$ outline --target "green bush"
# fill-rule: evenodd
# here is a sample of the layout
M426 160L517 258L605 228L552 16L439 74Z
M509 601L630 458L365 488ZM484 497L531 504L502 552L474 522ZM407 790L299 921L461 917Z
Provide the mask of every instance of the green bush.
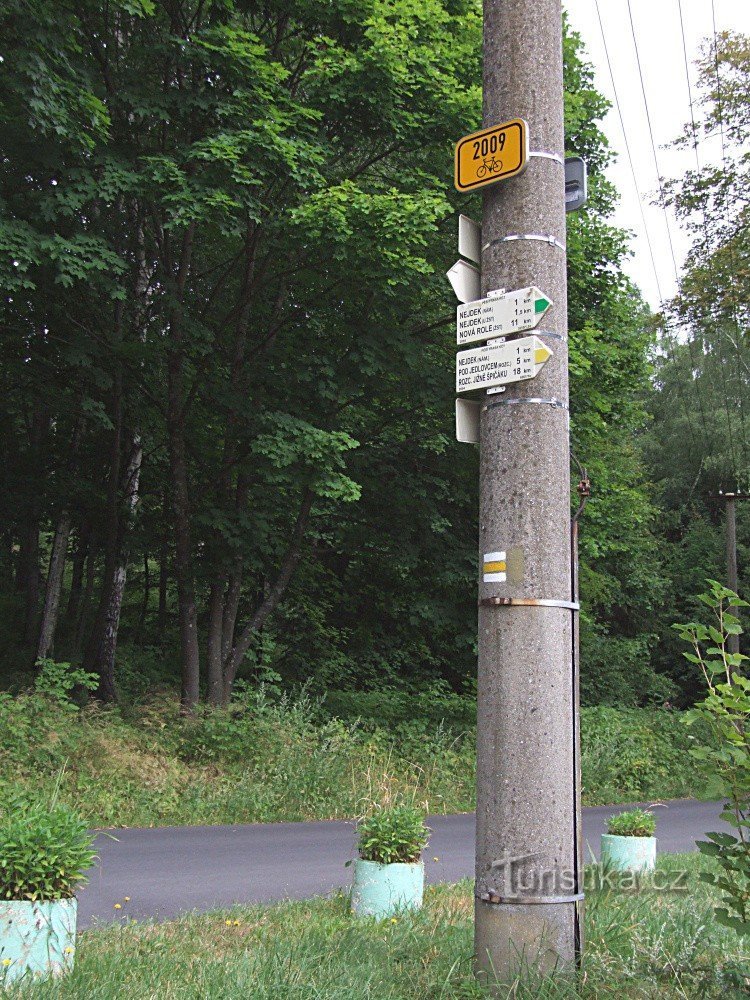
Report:
M77 686L88 693L96 690L99 681L98 674L87 672L80 668L73 668L69 662L57 662L48 658L42 658L36 661L37 674L34 685L34 691L54 701L59 705L77 709L72 697Z
M607 822L607 832L612 835L630 837L654 837L656 822L652 812L640 809L634 809L611 816Z
M85 873L94 861L93 839L82 819L70 809L57 803L50 805L22 799L10 799L0 817L0 898L7 900L57 900L71 897L85 880Z
M402 805L393 807L377 809L358 824L358 851L361 859L385 864L396 863L410 863L418 861L429 837L429 831L424 822L422 813L414 807Z
M686 721L692 725L701 724L712 733L713 742L695 747L691 752L703 770L707 794L723 798L726 803L720 817L737 831L736 835L720 832L707 833L708 841L697 842L701 853L714 858L720 867L720 873L706 872L700 877L722 890L722 906L715 908L715 919L745 935L750 935L750 680L739 672L750 659L742 654L728 652L729 635L741 636L742 630L738 617L731 612L737 608L750 606L732 591L715 581L709 580L710 590L698 597L713 612L715 624L705 625L696 622L674 626L681 638L691 644L692 651L683 654L688 661L699 668L706 685L706 697L687 713Z

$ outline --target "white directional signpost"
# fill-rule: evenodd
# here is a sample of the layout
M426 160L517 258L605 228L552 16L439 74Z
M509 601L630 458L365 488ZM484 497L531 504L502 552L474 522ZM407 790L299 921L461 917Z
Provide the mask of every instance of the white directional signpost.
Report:
M458 247L461 257L446 274L461 304L457 309L457 344L461 346L481 341L503 340L537 327L554 302L535 285L508 292L494 292L481 300L480 270L468 261L479 264L481 259L481 227L467 216L459 215ZM502 392L505 385L533 378L553 353L536 335L495 343L458 353L456 363L456 392L464 395L456 399L456 437L459 442L479 444L480 402L474 398L467 398L466 394L477 395L480 391Z
M536 285L523 289L517 290L475 301L465 302L457 308L457 344L459 345L506 336L535 328L553 303Z
M458 260L446 274L456 295L460 302L465 303L479 298L481 294L480 285L480 270L464 260Z
M552 356L552 352L538 336L528 336L503 343L486 345L459 352L456 359L456 392L463 393L492 388L534 378L544 364Z

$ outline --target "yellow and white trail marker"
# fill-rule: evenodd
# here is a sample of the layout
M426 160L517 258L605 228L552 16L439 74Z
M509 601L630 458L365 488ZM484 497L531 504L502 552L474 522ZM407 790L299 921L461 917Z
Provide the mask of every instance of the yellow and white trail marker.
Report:
M490 582L506 582L507 576L506 551L497 551L483 554L483 580L485 583Z

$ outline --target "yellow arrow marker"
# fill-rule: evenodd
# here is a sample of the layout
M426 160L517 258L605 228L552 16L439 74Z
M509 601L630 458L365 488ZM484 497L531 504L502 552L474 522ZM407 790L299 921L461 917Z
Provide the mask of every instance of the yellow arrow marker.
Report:
M552 352L545 344L535 348L534 357L535 364L543 364L552 356Z

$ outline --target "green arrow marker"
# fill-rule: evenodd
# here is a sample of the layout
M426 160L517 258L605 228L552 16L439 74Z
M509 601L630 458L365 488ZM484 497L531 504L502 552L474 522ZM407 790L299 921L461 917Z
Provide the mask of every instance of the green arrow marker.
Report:
M535 312L536 314L544 312L551 304L551 302L543 297L535 300Z

